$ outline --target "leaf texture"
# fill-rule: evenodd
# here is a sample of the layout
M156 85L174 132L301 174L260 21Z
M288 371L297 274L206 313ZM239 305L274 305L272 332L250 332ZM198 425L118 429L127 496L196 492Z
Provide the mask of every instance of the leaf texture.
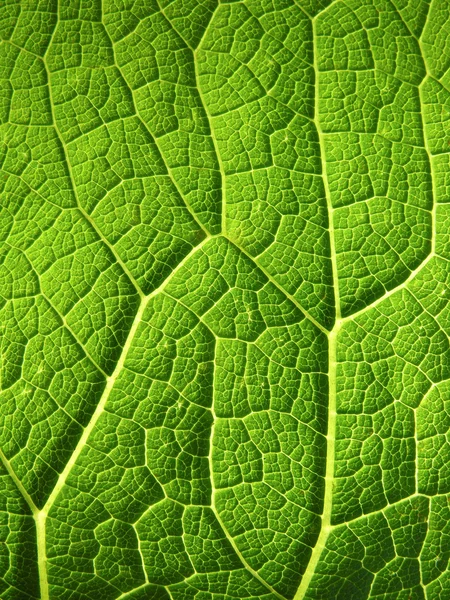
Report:
M182 0L3 0L0 13L0 598L10 600L445 600L450 597L450 160L450 7L442 0Z

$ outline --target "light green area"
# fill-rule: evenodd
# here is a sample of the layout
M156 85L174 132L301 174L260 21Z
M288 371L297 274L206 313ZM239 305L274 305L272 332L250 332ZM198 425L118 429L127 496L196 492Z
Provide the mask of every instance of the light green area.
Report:
M219 3L214 0L4 0L0 14L0 598L10 600L449 600L450 582L450 8L441 0L249 0Z

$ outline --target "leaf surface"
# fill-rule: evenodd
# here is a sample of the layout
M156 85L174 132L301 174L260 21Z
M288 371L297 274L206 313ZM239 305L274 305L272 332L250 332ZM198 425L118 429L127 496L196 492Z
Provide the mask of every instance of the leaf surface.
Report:
M449 232L450 10L441 0L250 0L218 3L214 0L37 0L31 3L8 0L0 8L0 521L0 593L2 600L444 600L450 596L450 386Z

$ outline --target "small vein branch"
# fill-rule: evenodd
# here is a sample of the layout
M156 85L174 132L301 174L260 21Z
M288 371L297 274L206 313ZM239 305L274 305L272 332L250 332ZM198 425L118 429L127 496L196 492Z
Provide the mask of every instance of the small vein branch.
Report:
M305 318L311 322L321 331L327 335L329 335L330 332L324 327L309 313L300 305L298 301L277 282L270 273L253 258L248 252L227 236L224 236L227 240L248 258L253 262L260 271L262 271L269 281L280 291L304 314Z
M9 461L2 450L0 450L0 460L3 465L12 479L16 485L21 494L28 505L34 516L40 511L37 507L21 482L17 476L14 470Z
M44 65L47 76L51 111L52 116L53 126L61 146L67 166L71 185L77 203L77 207L85 219L89 223L103 243L106 245L113 255L116 261L121 267L132 283L137 292L142 298L144 294L141 288L132 274L117 252L114 246L108 241L87 211L84 209L79 200L71 165L69 158L67 147L58 128L55 115L53 98L52 93L52 88L49 69L44 59Z
M117 68L122 75L124 80L131 95L135 114L138 118L152 139L158 151L162 161L167 170L167 174L178 194L182 200L186 208L198 226L206 236L210 236L210 233L202 223L186 198L173 174L172 169L165 158L161 149L159 139L150 131L148 126L141 114L136 101L134 91L127 81L117 61L115 61ZM111 42L112 49L115 57L115 44Z
M212 455L213 447L213 441L215 429L215 425L217 421L217 417L214 410L214 399L213 401L212 410L213 422L211 428L208 461L210 466L211 478L211 507L222 530L242 564L244 568L268 590L280 600L287 600L280 594L261 577L258 572L251 567L241 553L235 542L234 538L229 534L227 529L215 505L215 496L216 492L212 470L213 459ZM216 362L217 340L216 341L214 355L214 362ZM215 387L213 383L213 395Z
M365 307L354 313L350 315L346 316L341 319L344 321L350 321L355 319L366 312L376 307L385 300L399 291L406 288L416 276L432 259L435 255L431 252L420 264L416 269L412 271L408 277L400 284L390 290L373 302Z

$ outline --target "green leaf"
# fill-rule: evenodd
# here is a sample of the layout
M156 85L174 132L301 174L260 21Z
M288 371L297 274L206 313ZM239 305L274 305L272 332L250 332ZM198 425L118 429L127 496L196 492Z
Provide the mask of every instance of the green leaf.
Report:
M15 600L448 600L450 593L450 9L444 0L249 0L219 3L211 0L3 0L0 13L0 598Z

